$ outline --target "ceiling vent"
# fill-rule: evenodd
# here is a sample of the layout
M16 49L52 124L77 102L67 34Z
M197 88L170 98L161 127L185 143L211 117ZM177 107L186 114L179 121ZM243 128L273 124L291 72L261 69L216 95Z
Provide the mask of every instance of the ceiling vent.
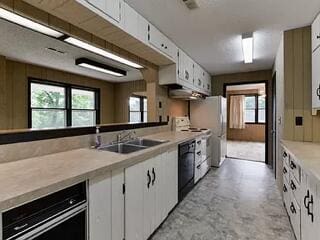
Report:
M198 8L199 8L199 6L197 2L197 0L183 0L183 1L190 10L192 10Z

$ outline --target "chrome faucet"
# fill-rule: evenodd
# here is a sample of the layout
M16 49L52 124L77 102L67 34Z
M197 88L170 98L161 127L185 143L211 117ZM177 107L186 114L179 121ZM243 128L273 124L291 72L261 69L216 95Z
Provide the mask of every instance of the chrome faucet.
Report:
M126 131L123 131L117 135L117 143L119 143L127 139L127 140L131 140L136 138L136 132L134 131L129 131L127 134L123 136L124 133L126 133Z

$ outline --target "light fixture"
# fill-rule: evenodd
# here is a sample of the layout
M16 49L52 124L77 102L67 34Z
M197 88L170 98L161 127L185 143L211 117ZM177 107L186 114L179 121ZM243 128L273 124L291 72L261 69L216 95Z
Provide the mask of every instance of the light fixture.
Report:
M242 45L244 58L244 62L245 64L252 63L253 61L253 33L246 33L242 35Z
M122 77L127 75L127 72L123 70L106 65L86 58L79 58L78 60L77 58L75 64L82 67L97 71L108 74L118 77Z
M140 65L131 61L118 56L105 50L94 46L78 39L71 37L67 37L64 41L69 43L73 45L81 48L94 53L113 60L129 66L135 68L142 68L144 67Z
M34 21L27 18L21 16L13 12L0 8L0 18L1 18L19 25L33 30L41 33L55 38L59 38L63 36L64 34L46 26L38 23Z

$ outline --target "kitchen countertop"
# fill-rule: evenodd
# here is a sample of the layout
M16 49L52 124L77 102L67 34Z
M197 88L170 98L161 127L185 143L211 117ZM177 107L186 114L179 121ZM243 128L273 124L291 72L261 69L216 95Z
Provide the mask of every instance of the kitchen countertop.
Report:
M298 142L292 141L282 140L282 143L292 157L293 157L306 173L310 174L314 177L320 181L320 143L304 142Z
M122 154L85 148L38 157L26 159L14 162L0 164L0 212L14 207L68 187L79 182L87 180L96 176L115 169L124 168L150 158L178 146L181 143L195 138L203 134L202 133L186 132L164 132L146 136L142 138L158 140L167 140L168 142L129 154Z

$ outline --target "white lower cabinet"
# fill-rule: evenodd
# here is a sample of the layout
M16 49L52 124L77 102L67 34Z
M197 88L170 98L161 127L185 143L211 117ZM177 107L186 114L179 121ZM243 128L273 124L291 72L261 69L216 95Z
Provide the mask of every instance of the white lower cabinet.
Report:
M124 169L119 169L105 174L89 180L88 196L89 198L89 240L124 240L124 196L123 192L124 176Z
M168 214L176 204L178 200L178 156L177 151L164 153L125 169L125 183L126 187L125 200L125 240L146 240L154 232L167 216Z
M111 232L112 226L111 224L112 220L111 204L112 200L111 195L111 172L100 176L93 179L89 180L89 240L111 240L112 238Z

